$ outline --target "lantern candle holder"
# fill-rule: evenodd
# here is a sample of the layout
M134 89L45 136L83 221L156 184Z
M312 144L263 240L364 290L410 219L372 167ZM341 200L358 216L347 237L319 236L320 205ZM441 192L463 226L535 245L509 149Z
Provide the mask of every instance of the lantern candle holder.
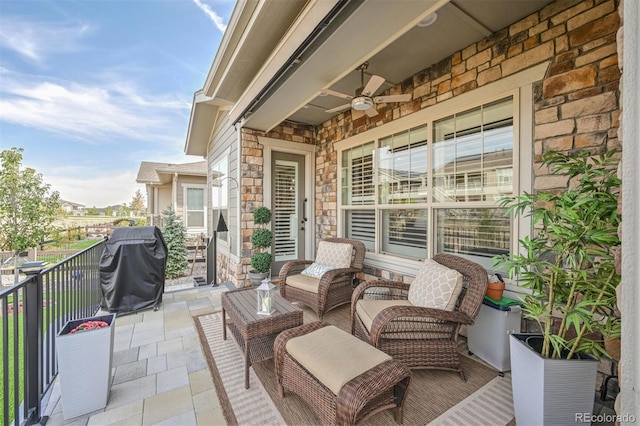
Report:
M256 289L258 309L257 314L262 315L272 315L275 311L275 295L277 291L277 287L272 284L270 278L266 277Z

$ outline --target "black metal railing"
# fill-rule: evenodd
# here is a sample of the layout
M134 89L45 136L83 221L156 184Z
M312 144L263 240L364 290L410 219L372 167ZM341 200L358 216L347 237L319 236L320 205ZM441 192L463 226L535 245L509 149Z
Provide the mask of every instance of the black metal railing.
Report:
M14 425L38 422L42 414L42 400L50 389L57 375L55 348L55 337L67 321L95 315L99 309L102 297L100 286L99 263L105 244L104 240L49 267L25 268L21 271L26 274L26 278L10 288L0 290L0 360L2 375L0 379L0 422L5 425Z

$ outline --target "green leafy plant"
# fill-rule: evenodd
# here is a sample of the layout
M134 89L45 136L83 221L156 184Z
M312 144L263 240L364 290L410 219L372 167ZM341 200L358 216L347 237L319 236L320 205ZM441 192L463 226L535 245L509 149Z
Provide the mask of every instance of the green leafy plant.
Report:
M509 212L531 218L534 234L519 241L523 249L521 253L494 257L494 266L507 269L510 277L531 291L523 299L523 315L541 325L543 336L541 355L545 357L570 359L579 351L598 358L606 353L601 340L591 332L600 332L605 337L616 328L607 325L607 319L616 315L616 288L621 278L615 269L614 252L620 244L617 232L621 218L617 210L621 181L616 175L617 158L614 151L597 155L583 150L569 154L550 152L543 154L542 163L554 174L568 177L568 189L559 192L541 191L535 193L503 198L501 203Z
M254 223L257 224L267 224L271 221L272 215L271 211L268 208L264 207L259 207L255 209L253 214L254 218Z
M265 226L271 221L272 213L267 207L259 207L254 210L254 222L258 227L256 228L251 236L251 241L252 245L255 250L251 258L251 265L255 272L262 273L268 272L271 268L272 256L267 250L271 247L273 236L272 232Z

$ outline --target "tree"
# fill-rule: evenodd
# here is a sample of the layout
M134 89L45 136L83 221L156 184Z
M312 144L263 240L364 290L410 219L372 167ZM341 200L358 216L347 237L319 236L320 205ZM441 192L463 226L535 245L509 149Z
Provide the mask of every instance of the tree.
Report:
M169 207L162 212L163 220L163 237L167 245L168 252L167 259L166 270L165 271L167 278L175 278L183 275L187 267L187 261L188 251L186 245L186 228L182 221L177 216L174 210Z
M111 207L105 207L104 210L104 215L107 216L112 216L113 214L113 208Z
M135 193L132 200L130 204L130 207L133 212L137 214L142 211L145 210L145 201L141 191L138 189Z
M50 185L44 183L41 175L31 168L22 168L22 148L12 148L0 152L0 224L0 249L12 251L14 255L14 266L16 283L18 281L17 254L29 248L38 246L52 229L52 224L60 208L59 195L56 191L50 193Z
M87 215L96 216L98 215L98 210L95 205L92 207L87 209L86 212Z

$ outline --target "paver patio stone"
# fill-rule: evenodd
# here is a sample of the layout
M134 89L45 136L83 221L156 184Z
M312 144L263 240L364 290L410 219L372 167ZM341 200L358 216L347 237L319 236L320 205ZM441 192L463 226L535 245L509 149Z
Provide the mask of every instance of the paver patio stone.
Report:
M155 395L144 400L144 406L143 425L152 425L171 418L175 418L181 414L188 412L193 412L194 408L189 386L183 386Z
M141 360L121 365L117 367L113 378L112 385L118 384L137 379L143 377L147 375L147 359Z
M186 366L179 366L181 367L172 368L165 371L157 374L157 394L165 393L173 389L189 385L188 372Z
M147 375L163 372L167 370L167 363L166 354L161 355L147 359Z
M125 420L137 415L142 416L143 410L143 401L140 400L109 410L90 416L87 426L112 424L121 421Z

